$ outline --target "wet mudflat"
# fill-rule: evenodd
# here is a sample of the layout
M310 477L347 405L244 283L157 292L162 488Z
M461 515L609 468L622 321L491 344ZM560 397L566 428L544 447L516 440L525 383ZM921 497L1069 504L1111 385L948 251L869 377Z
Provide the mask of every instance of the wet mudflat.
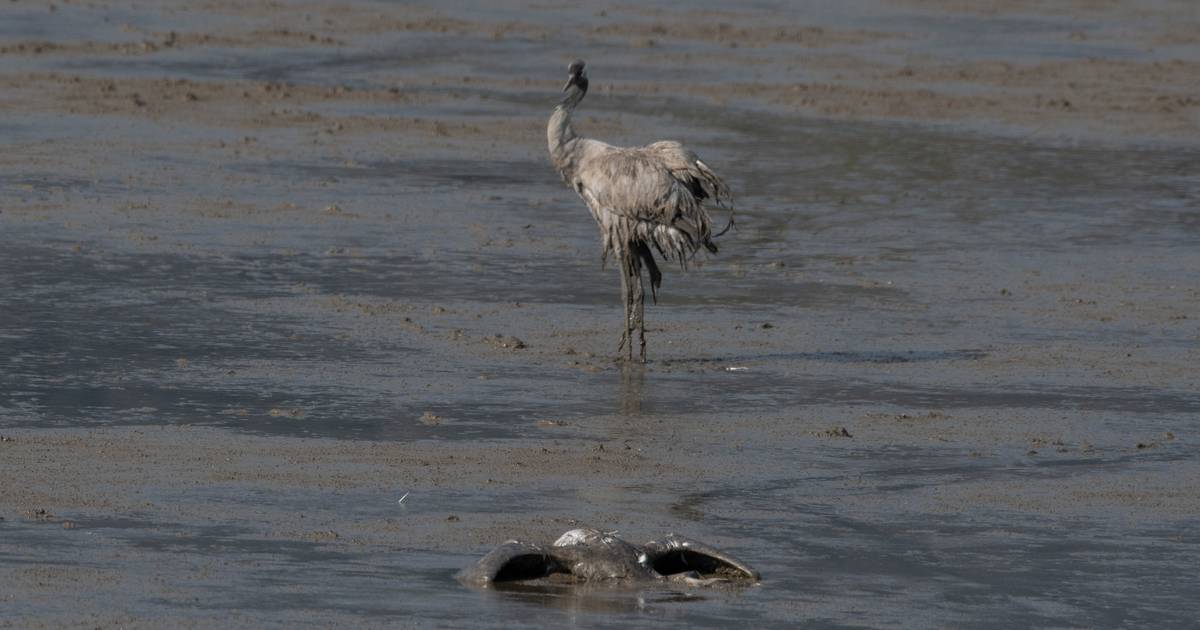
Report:
M1200 102L1183 87L1196 71L1196 10L1183 3L1083 3L1052 11L959 2L857 2L757 7L523 6L284 3L287 9L242 4L14 3L0 10L0 473L0 624L14 627L235 625L656 625L668 621L706 626L1169 626L1194 622L1199 558L1200 280ZM572 58L587 58L594 86L580 110L580 132L624 145L676 138L695 149L733 185L740 214L719 255L667 273L659 303L647 308L650 364L624 369L613 363L620 315L616 272L599 268L599 239L582 203L554 175L544 154L544 122ZM763 572L763 584L743 590L513 588L479 593L456 584L451 575L506 538L548 539L577 523L615 530L638 542L673 530L731 551Z

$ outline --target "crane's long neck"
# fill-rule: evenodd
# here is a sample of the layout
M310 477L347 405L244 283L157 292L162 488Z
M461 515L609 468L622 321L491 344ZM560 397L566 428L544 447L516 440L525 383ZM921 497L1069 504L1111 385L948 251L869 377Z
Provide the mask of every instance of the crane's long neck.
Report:
M574 110L586 93L586 87L572 85L560 104L555 109L548 122L547 129L548 148L554 164L564 178L575 168L571 156L571 149L578 136L573 128L571 119Z

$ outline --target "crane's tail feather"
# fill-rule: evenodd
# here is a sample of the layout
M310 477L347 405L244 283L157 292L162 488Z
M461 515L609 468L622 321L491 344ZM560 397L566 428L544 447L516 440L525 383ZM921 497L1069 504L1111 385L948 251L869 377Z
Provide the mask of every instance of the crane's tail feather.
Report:
M736 223L735 219L736 211L735 207L733 203L732 196L727 189L723 189L721 194L715 197L716 205L720 208L728 210L729 214L726 226L718 232L712 235L711 238L718 238L727 233L730 229L735 227Z
M718 207L729 210L728 224L720 231L710 237L719 238L735 226L735 210L731 193L729 189L710 167L700 159L695 159L695 166L704 184L705 189L709 196ZM709 251L715 253L715 249L709 247ZM705 243L707 248L709 243Z
M711 238L720 238L732 228L735 227L735 223L732 208L731 211L730 216L726 226L720 231L712 235Z

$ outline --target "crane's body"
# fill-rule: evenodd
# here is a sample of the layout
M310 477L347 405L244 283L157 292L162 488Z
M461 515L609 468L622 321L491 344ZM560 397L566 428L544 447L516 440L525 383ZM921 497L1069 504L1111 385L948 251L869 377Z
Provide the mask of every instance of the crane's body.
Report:
M565 97L552 113L546 129L551 160L566 183L583 199L601 231L603 262L611 254L620 260L625 319L620 349L625 351L625 360L632 360L632 332L638 330L641 360L645 362L644 295L641 270L644 265L649 273L652 292L655 297L662 278L651 249L684 267L701 246L714 254L717 250L705 201L729 207L730 195L720 178L695 154L675 141L661 141L642 147L619 147L576 135L571 122L571 114L586 93L588 83L582 61L571 63Z

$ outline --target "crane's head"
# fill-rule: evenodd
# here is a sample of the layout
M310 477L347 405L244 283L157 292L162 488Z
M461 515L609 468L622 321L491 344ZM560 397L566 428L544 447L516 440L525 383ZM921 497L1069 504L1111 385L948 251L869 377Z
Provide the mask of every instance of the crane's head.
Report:
M588 79L585 70L585 62L581 60L576 60L569 65L568 70L569 75L568 80L563 89L564 92L570 89L573 85L579 87L582 91L586 92L588 85Z

